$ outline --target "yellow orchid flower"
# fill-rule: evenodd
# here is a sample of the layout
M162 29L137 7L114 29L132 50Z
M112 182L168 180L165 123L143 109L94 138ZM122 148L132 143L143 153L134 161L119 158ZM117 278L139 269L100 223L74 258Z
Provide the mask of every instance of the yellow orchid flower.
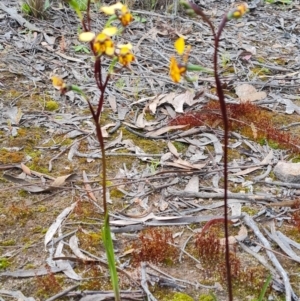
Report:
M55 76L53 76L51 77L52 83L55 89L59 90L63 90L67 87L65 83L62 78Z
M128 26L134 19L130 12L126 6L123 6L121 10L121 12L117 12L117 16L121 22L124 27Z
M174 47L179 55L181 56L182 60L182 64L178 63L175 57L171 57L170 62L170 76L173 81L177 83L180 81L182 75L186 73L189 54L190 52L191 47L189 44L186 48L184 37L180 37L174 42Z
M120 49L118 56L119 63L123 65L124 66L128 66L135 58L131 51L132 49L132 44L130 43L122 45L120 45L116 46Z
M120 2L117 2L117 3L110 6L103 6L99 9L103 12L108 15L114 15L114 13L121 22L124 27L128 26L134 19L130 12L128 8Z
M171 57L170 62L170 76L172 80L176 83L178 83L180 80L182 75L185 74L186 70L186 67L184 66L179 65L175 57Z
M105 54L109 56L113 56L115 49L114 44L110 37L116 34L118 30L117 27L109 27L107 28L106 28L94 38L93 47L94 52L98 55Z
M247 3L242 3L238 5L233 11L229 12L228 17L227 15L228 19L236 18L234 19L237 19L243 17L249 9Z

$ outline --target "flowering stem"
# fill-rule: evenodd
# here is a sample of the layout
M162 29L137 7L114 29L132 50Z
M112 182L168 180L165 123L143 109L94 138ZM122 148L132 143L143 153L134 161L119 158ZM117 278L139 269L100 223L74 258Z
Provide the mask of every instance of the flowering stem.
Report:
M231 274L230 255L229 245L228 216L227 206L228 202L228 133L229 129L227 112L226 105L224 97L224 94L221 83L218 73L218 50L220 37L228 19L226 14L222 20L215 38L214 66L214 73L217 91L218 96L221 109L222 116L224 129L224 217L225 239L225 251L226 265L227 281L229 300L232 301L233 299Z
M224 16L219 26L217 34L213 25L209 19L200 8L195 3L189 2L190 7L194 10L196 14L200 15L204 21L208 24L211 29L214 38L215 44L215 48L213 60L214 68L214 74L217 92L221 109L222 116L224 129L224 217L225 239L225 256L226 266L227 282L229 301L233 301L232 283L231 274L230 258L228 225L228 214L227 210L228 198L228 149L228 129L229 131L228 119L224 94L221 83L218 73L218 50L220 37L228 19L227 18L227 14Z
M104 102L105 92L108 82L110 78L110 73L108 73L103 83L103 79L101 65L101 57L96 52L93 46L93 41L90 42L90 47L95 57L94 70L94 75L96 84L100 92L100 96L98 102L97 107L95 110L89 100L85 97L86 99L95 124L97 138L100 145L101 154L102 172L102 193L103 201L104 219L104 223L102 229L102 236L103 242L106 252L110 274L111 281L113 288L115 297L115 301L121 301L118 280L118 276L115 263L115 259L114 250L110 227L109 222L109 215L107 205L106 193L107 189L106 182L106 162L104 140L101 129L100 120L102 110ZM88 0L87 4L86 21L82 18L82 25L85 32L89 32L91 29L90 21L91 23L90 12L90 0Z

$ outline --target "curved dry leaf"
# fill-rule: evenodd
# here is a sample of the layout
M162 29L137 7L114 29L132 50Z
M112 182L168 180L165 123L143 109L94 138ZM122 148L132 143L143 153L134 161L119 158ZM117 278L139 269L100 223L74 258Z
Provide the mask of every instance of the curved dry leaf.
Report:
M143 128L145 127L145 123L144 114L142 113L141 112L138 116L136 121L135 124L138 128Z
M77 204L77 202L75 202L68 207L63 210L57 217L55 222L50 226L45 236L44 242L45 248L50 241L51 241L57 230L61 225L64 220L73 210Z
M175 146L169 141L168 144L167 144L170 151L174 156L178 158L179 156L179 154Z
M171 94L163 94L156 97L152 101L149 105L149 109L154 115L156 112L157 106L165 102L168 102L168 99L172 99L171 100L175 97L175 93L173 92L169 93ZM162 100L166 100L164 101L162 103Z
M4 178L9 181L19 184L24 185L22 188L24 190L29 192L36 193L44 192L48 191L48 187L41 187L37 185L28 185L31 183L20 178L13 176L9 174L4 174L3 177Z
M74 235L70 238L69 242L69 246L70 248L77 257L84 260L90 261L94 260L93 259L89 257L82 253L80 249L79 250L78 241L78 237L75 235Z
M166 126L158 130L146 133L145 136L148 137L157 137L163 134L172 130L181 129L186 127L186 125L177 125L173 126Z
M251 102L259 100L261 100L267 97L267 96L266 92L262 91L258 92L257 91L255 87L249 84L244 84L240 85L235 88L236 94L239 96L241 103L249 101Z
M58 177L52 182L50 186L54 188L57 187L63 186L64 185L66 181L70 181L76 177L76 174L71 174L67 175Z
M31 175L31 171L30 168L29 168L24 164L22 163L20 164L21 168L26 175Z

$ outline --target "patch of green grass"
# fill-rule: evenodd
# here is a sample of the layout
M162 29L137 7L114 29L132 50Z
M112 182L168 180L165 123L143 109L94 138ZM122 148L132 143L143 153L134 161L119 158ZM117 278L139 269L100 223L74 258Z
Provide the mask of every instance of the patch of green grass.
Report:
M0 270L4 270L11 265L10 264L10 263L8 259L3 257L0 257Z
M55 111L59 109L59 105L56 101L50 100L51 101L47 101L45 105L45 109L48 111Z
M7 239L9 240L5 240L1 242L0 243L1 246L14 246L16 243L17 242L13 239Z

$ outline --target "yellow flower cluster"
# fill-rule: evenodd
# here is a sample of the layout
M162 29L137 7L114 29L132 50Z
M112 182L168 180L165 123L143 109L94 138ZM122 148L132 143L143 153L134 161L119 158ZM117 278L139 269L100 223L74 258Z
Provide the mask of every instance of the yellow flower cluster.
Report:
M185 48L185 43L184 39L181 37L175 41L174 46L177 52L182 58L182 63L178 63L175 57L171 57L170 62L170 76L172 80L177 84L180 80L182 75L186 74L187 69L186 64L187 66L188 58L191 47L190 45L186 47Z
M101 7L101 11L105 13L107 15L113 15L115 14L120 21L124 27L129 25L133 20L134 19L127 7L120 2L110 6L105 6Z
M97 35L91 32L84 32L79 35L79 40L85 42L91 42L92 46L95 56L99 56L104 55L111 57L116 55L120 64L124 66L128 66L134 60L134 56L132 52L132 44L119 45L117 46L118 50L117 51L113 41L112 36L116 35L118 31L118 27L107 27L101 32ZM127 7L120 2L110 6L102 6L100 10L104 13L108 15L116 15L116 16L124 27L129 25L133 21L133 17Z

